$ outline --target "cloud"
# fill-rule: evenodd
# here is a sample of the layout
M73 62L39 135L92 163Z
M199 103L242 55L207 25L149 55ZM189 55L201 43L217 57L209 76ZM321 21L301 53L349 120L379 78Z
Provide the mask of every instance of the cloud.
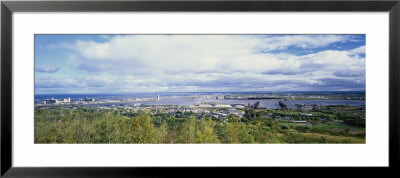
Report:
M356 54L365 54L366 50L366 46L364 45L365 46L361 46L357 48L351 50L350 52L352 52Z
M349 41L355 38L355 36L351 35L266 35L263 39L263 45L261 45L264 51L280 50L284 50L291 46L294 47L306 49L309 49L325 47L331 44L340 42L342 43L348 41Z
M70 67L78 71L85 71L88 75L73 78L65 85L58 84L59 78L47 82L64 89L68 88L81 87L93 92L130 92L153 91L245 91L309 90L322 89L326 90L361 89L365 82L365 57L365 45L348 50L339 50L333 49L317 50L313 53L305 55L297 55L289 53L283 49L293 46L302 50L317 49L335 43L335 45L345 44L357 38L352 35L117 35L103 37L107 42L99 42L79 40L72 44L62 44L54 46L70 49L74 52L68 54L70 58ZM52 86L49 84L44 84L44 78L37 87ZM357 81L359 85L352 87L352 83ZM268 52L278 49L282 52Z
M363 70L356 70L354 71L340 71L334 72L334 75L340 77L356 77L361 76L359 77L365 76L365 71Z
M280 70L281 65L291 70L295 67L304 64L299 57L289 54L280 54L258 53L259 49L271 49L284 48L288 46L315 47L322 46L350 38L348 36L322 35L315 36L309 35L270 37L269 36L261 38L256 36L218 35L174 35L170 36L158 35L134 35L132 36L116 36L106 43L99 43L91 41L77 41L74 48L77 52L77 55L71 63L77 68L91 72L107 72L124 74L129 73L137 75L152 73L158 71L161 73L207 73L214 72L231 73L237 71L250 71L258 73L263 72L268 73L268 70ZM289 59L280 61L279 59Z
M57 67L45 65L41 66L37 66L36 69L37 72L48 73L54 73L60 70L59 69L58 67Z
M361 90L365 89L365 79L352 79L344 78L346 79L340 78L323 78L318 80L319 81L314 87L318 88L321 90L337 90L335 91L342 90L340 91L347 90Z

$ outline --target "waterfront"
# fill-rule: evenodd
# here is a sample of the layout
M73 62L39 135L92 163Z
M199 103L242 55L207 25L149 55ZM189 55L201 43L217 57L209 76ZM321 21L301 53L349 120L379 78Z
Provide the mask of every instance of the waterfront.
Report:
M126 94L122 95L110 94L71 94L37 95L35 97L35 104L40 104L44 99L53 98L61 100L70 97L72 103L77 103L85 98L94 98L95 102L85 103L89 106L109 106L113 105L136 106L141 104L144 105L165 105L188 106L198 105L204 103L226 104L233 105L245 105L252 104L259 100L259 107L262 108L273 109L280 108L278 101L284 100L287 107L294 109L299 107L299 105L340 105L361 106L366 104L362 94L346 93L336 94L336 99L331 99L333 94L320 95L317 93L308 93L307 95L310 99L304 98L304 94L289 95L288 93L272 94L247 93L249 94L225 93L221 94L217 93L159 93L161 94L153 93L143 93L139 94ZM263 95L272 96L280 99L224 99L216 99L220 96L253 96L255 95ZM352 98L347 97L351 94Z

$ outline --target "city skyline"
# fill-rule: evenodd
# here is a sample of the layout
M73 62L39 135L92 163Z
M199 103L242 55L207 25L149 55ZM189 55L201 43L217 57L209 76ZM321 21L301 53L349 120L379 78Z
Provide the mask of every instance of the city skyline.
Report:
M166 92L266 92L277 91L365 91L365 35L35 35L35 94L72 93L117 93Z

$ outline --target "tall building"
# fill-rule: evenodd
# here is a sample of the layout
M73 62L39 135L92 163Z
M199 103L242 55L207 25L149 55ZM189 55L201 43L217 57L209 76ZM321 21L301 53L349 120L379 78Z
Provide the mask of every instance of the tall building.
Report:
M160 100L160 95L158 93L157 98L157 100Z
M65 103L69 103L71 100L69 96L68 98L64 98L63 102Z

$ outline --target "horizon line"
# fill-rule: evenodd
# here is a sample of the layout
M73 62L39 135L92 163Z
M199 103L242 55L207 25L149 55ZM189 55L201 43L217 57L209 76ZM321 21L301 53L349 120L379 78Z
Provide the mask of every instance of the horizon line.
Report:
M88 95L105 94L113 94L111 95L120 94L135 94L154 93L281 93L300 92L308 93L317 92L335 92L339 93L354 92L361 92L365 93L367 91L363 90L356 90L352 91L244 91L236 92L228 91L224 92L208 91L203 91L189 92L185 91L179 92L141 92L123 93L36 93L33 95L77 95L84 94Z

